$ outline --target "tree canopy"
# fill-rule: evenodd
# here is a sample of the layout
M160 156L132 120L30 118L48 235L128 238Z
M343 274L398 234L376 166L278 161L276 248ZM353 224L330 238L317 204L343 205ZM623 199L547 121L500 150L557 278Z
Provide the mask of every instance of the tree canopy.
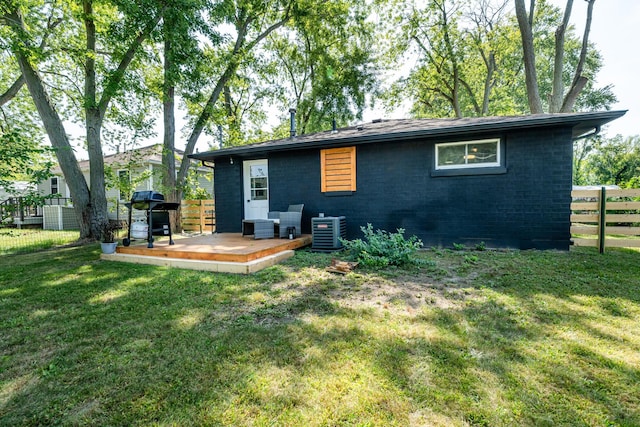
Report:
M416 65L405 78L395 83L385 97L392 107L409 95L412 102L411 112L417 117L454 117L519 114L581 110L596 110L607 108L615 99L610 86L595 88L594 77L602 66L602 58L588 41L587 33L581 41L569 24L570 6L564 14L544 0L531 1L535 8L524 14L526 25L521 25L510 0L479 0L472 2L460 0L430 0L426 2L394 0L389 3L387 33L390 41L387 52L394 64L412 57L416 58ZM528 61L534 62L535 69L529 71ZM562 104L564 87L570 87ZM533 94L537 105L532 105L529 97ZM581 76L576 84L576 75Z
M299 133L329 129L333 119L340 127L361 119L365 106L381 98L389 109L408 102L413 117L457 117L606 109L615 99L610 86L597 87L594 80L603 60L589 40L590 21L598 18L591 0L579 6L587 8L586 30L580 38L571 24L572 0L563 11L542 0L494 0L374 0L343 0L219 0L115 0L93 1L3 0L0 4L0 120L3 141L24 141L24 153L36 155L46 134L70 188L84 237L96 237L107 218L103 153L112 146L134 146L138 140L154 136L154 123L161 122L164 143L165 189L179 199L185 189L190 164L187 158L203 134L222 135L224 145L235 145L287 134L287 109L296 108ZM82 141L90 159L90 181L84 181L67 128L71 122L84 128ZM176 139L186 146L183 162L178 171L173 168ZM183 130L176 129L176 113L183 116L187 124ZM403 78L384 79L401 69L408 70ZM263 129L266 123L274 127L270 132Z
M640 188L640 136L623 137L619 134L611 138L597 137L588 142L586 146L580 147L583 151L577 151L583 154L580 162L576 162L577 169L574 173L576 185L617 185L623 188Z

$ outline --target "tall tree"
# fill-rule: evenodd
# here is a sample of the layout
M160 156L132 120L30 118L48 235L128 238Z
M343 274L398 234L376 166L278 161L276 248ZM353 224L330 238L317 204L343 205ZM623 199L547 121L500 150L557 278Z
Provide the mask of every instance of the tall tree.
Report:
M494 114L512 114L519 112L514 97L514 84L517 80L520 60L517 55L518 41L506 6L507 0L496 1L480 0L471 5L461 0L431 0L427 2L413 2L411 7L398 8L399 1L391 1L389 14L393 17L387 30L391 35L392 45L387 49L393 66L399 62L403 63L414 57L417 65L409 72L407 77L395 83L386 98L392 106L397 104L397 100L406 100L408 94L413 102L412 113L417 116L447 116L451 117L480 116Z
M592 49L585 53L584 44L574 33L572 26L564 27L562 57L563 68L555 65L561 62L558 58L555 39L548 36L567 15L543 0L534 3L535 19L531 19L531 30L536 74L529 74L522 60L522 40L517 19L509 0L478 0L472 3L461 0L433 0L411 3L412 7L398 8L400 0L389 0L391 8L388 14L393 18L387 20L392 42L389 51L394 67L410 58L416 58L416 65L405 78L395 83L385 97L393 107L400 100L411 99L414 116L446 116L453 117L522 114L531 111L541 112L550 104L552 92L558 93L558 77L564 87L570 86L575 79L567 70L582 69L584 75L594 76L602 65L602 60L597 51ZM610 87L596 88L591 78L573 101L574 107L586 110L606 108L615 100ZM528 92L525 80L535 79L535 84L528 85L536 90ZM533 101L540 101L539 107L528 99L533 92Z
M210 120L215 114L216 108L225 87L235 75L248 54L254 49L269 35L284 25L298 9L298 2L294 0L240 0L242 1L216 3L209 12L209 16L218 24L226 26L232 25L233 31L225 37L231 42L216 47L216 51L208 55L215 60L210 65L209 81L215 84L201 87L194 96L190 96L191 111L195 113L192 127L186 143L185 152L177 176L176 185L178 198L181 198L183 190L191 163L187 156L193 153L196 143L207 127L211 125ZM210 90L208 97L202 97L203 90Z
M18 65L13 59L9 46L3 45L0 51L0 187L11 193L14 189L15 181L25 181L36 184L48 177L53 153L44 144L44 135L38 114L25 86L25 81ZM54 14L42 15L46 20L45 31L38 45L39 49L45 49L50 34L61 22Z
M101 132L110 103L121 91L126 71L144 42L158 23L162 15L155 2L136 2L100 3L97 11L92 0L83 0L79 9L73 4L64 2L53 4L46 4L33 1L27 3L5 0L0 7L0 21L10 29L9 33L3 33L15 57L32 98L36 106L70 190L80 225L82 238L98 238L103 225L108 221ZM56 105L65 105L65 100L53 101L39 69L64 55L67 51L82 71L81 97L90 167L90 189L80 169ZM41 23L36 21L25 24L25 10L37 16L42 15L42 10L56 10L64 25L58 36L70 37L67 45L61 42L57 44L55 51L45 52L32 42L39 36L32 31ZM85 41L81 44L77 42L81 39Z
M589 37L595 0L587 0L587 12L580 56L573 72L573 77L569 89L565 92L564 78L565 62L565 42L573 5L573 0L567 0L562 19L555 31L555 51L553 65L553 71L552 90L549 97L548 110L551 113L572 111L579 95L589 80L585 72L585 66L589 44ZM536 62L536 53L534 45L534 31L535 13L538 3L544 4L546 0L531 0L528 12L524 0L514 0L517 18L522 40L523 53L528 100L531 113L543 113L544 109L538 80Z
M44 126L74 200L74 207L79 220L81 237L91 236L90 220L90 199L88 187L74 155L72 147L64 128L63 123L46 90L45 85L31 58L38 58L38 52L31 41L34 37L28 31L24 21L22 11L17 4L9 3L3 3L1 13L0 22L9 27L14 37L7 41L15 57L21 72Z
M289 106L296 108L297 133L303 134L327 129L334 118L339 125L344 125L361 116L367 101L366 95L377 90L377 71L375 53L371 47L374 43L374 26L368 19L369 7L364 0L335 0L327 2L310 2L305 12L295 17L283 32L271 36L266 48L276 60L277 81L281 81L286 103L280 111L287 111Z
M162 163L163 167L162 178L163 192L168 200L178 202L181 198L176 175L176 149L175 145L176 131L175 119L176 101L176 88L197 66L201 53L197 41L199 33L204 27L200 18L205 3L198 0L172 0L169 7L165 8L162 20L161 34L163 59L163 66L161 91L163 118L163 142ZM171 211L172 221L178 232L180 230L180 211Z

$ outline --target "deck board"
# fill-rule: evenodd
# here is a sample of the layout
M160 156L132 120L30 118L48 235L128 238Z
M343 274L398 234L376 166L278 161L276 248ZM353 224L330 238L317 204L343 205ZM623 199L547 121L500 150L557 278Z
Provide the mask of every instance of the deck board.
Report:
M174 238L175 245L169 245L168 239L162 238L154 242L154 248L147 248L147 241L134 242L130 247L118 246L116 250L116 254L122 254L180 259L245 263L276 254L284 251L297 249L311 244L312 239L311 235L304 235L292 240L278 238L254 240L252 236L243 236L239 233L223 233L221 234L201 235L193 237Z

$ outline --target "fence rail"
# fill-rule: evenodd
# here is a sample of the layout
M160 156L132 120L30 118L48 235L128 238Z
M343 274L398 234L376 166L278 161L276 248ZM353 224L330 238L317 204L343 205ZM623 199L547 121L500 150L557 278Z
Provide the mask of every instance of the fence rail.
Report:
M571 219L571 232L575 246L585 246L598 247L602 254L606 247L625 247L640 248L640 189L609 190L603 187L597 190L572 190Z
M215 204L214 200L183 200L181 204L181 219L182 229L186 231L196 231L202 233L211 232L211 233L215 232Z
M43 214L43 206L64 206L71 203L71 199L62 197L50 197L15 197L9 198L0 202L0 223L4 225L13 225L18 226L26 224L42 224L41 218ZM41 221L30 222L29 219L39 218Z

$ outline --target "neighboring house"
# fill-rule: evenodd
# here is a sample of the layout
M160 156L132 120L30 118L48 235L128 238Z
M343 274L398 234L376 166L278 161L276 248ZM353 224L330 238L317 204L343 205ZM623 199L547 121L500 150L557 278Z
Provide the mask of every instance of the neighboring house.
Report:
M570 217L573 140L597 132L601 126L624 115L625 111L452 119L422 119L379 121L342 129L195 154L190 156L215 167L216 226L217 232L240 232L242 218L266 218L269 210L285 210L289 204L304 203L303 232L311 233L311 218L320 214L346 217L348 239L362 237L360 227L370 223L377 229L392 231L403 227L407 236L417 235L427 246L450 246L455 243L493 247L568 249L570 244Z
M36 186L30 182L22 181L14 181L10 192L7 188L0 187L0 201L2 201L14 197L19 197L27 195L32 192L36 190Z
M5 225L14 224L18 226L29 224L40 223L26 217L41 215L42 211L41 208L23 204L21 201L21 197L27 196L36 190L36 185L25 181L13 181L9 188L0 187L0 226Z
M143 147L105 156L104 160L107 179L107 186L106 193L109 209L109 215L111 219L127 219L127 210L124 204L130 200L132 191L153 190L161 192L162 172L162 143ZM37 186L41 195L58 194L62 197L71 197L68 186L59 167L52 170L53 176ZM213 191L213 175L210 169L200 166L194 160L193 164L197 169L197 178L198 184L211 198ZM78 163L89 185L89 161L85 160ZM179 167L183 151L176 150L176 171Z

